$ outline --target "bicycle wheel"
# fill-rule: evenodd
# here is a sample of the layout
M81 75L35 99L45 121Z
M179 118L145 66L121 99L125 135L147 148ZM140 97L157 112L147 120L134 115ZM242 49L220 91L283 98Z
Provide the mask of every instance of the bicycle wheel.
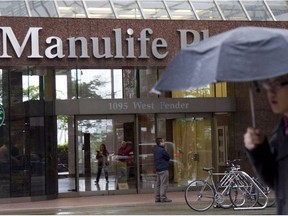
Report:
M245 194L243 190L242 191L241 187L234 183L232 183L229 190L229 194L230 200L233 206L236 207L240 207L244 205L245 201Z
M208 183L202 180L193 180L187 187L185 191L185 200L188 206L192 209L199 212L208 210L213 204L214 202L214 197L215 193L211 185Z
M230 190L229 185L225 185L225 186L218 184L216 188L216 191L215 202L223 208L228 208L232 207L232 204L230 200L230 195L229 197Z
M275 195L274 191L270 191L272 190L268 187L262 188L263 190L263 191L268 198L268 202L266 206L266 207L270 207L274 205L275 203ZM263 194L259 192L259 195L257 203L261 206L265 206L264 205L266 201L266 198L264 198Z

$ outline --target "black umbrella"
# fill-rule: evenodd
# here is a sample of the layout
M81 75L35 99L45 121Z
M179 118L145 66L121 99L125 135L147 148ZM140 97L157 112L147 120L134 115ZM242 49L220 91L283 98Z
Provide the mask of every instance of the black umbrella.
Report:
M288 30L285 29L247 26L245 27L239 27L219 34L206 39L195 45L190 46L181 50L167 67L164 73L152 89L151 92L158 93L162 91L180 90L184 90L201 87L209 84L223 81L228 82L250 81L261 80L283 75L288 73L288 61L287 57L288 47ZM255 119L252 90L250 88L250 96L252 116L252 123L255 127Z

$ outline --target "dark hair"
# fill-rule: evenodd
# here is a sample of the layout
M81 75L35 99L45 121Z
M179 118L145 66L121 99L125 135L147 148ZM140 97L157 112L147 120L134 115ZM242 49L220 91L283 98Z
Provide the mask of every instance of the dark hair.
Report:
M160 145L160 144L163 139L164 138L157 138L156 140L156 144L159 145Z

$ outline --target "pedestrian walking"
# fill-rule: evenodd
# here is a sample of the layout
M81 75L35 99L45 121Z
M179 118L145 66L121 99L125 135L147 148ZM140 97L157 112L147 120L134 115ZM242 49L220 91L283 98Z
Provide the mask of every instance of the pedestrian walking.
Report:
M169 167L169 163L170 157L168 153L165 149L164 146L165 146L165 142L163 138L157 138L156 141L156 146L154 150L154 164L156 171L156 175L155 196L155 202L162 202L160 203L172 202L172 200L167 198L166 193L168 188L169 182L169 170L168 172Z
M287 174L288 166L288 75L284 75L266 80L262 82L262 86L267 92L267 97L271 108L274 113L283 115L278 126L272 135L271 139L268 142L267 136L258 128L249 127L244 135L244 142L247 154L256 172L268 186L275 190L277 210L277 214L283 214L288 215L288 172Z

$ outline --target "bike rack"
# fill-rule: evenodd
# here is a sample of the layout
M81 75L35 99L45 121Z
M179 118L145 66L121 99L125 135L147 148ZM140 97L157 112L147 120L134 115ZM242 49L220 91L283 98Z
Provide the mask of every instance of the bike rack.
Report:
M243 175L249 179L259 191L259 192L263 194L264 198L266 198L265 204L263 206L259 207L235 207L234 210L256 210L263 209L267 206L268 202L268 198L264 192L262 190L255 182L246 172L242 171L235 171L233 172L241 174Z

